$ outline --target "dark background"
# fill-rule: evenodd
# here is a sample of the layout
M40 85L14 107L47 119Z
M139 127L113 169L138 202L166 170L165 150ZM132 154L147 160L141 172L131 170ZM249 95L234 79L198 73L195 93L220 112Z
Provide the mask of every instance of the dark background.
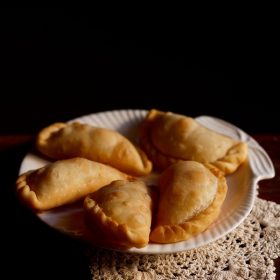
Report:
M63 121L82 115L106 110L132 108L146 109L155 108L182 113L194 117L200 115L211 115L227 120L242 128L249 133L279 132L280 127L275 121L278 116L278 106L275 98L279 94L276 43L273 20L259 15L242 20L242 15L231 17L227 11L208 17L200 13L192 15L192 11L181 15L165 13L149 22L145 16L137 17L133 14L124 19L122 16L100 15L97 9L29 8L16 9L6 8L0 10L1 30L1 74L0 133L34 133L44 126L55 121Z
M44 126L57 121L65 121L78 116L103 111L117 109L148 109L155 108L184 114L194 117L200 115L212 115L229 121L251 134L280 132L278 112L279 76L277 37L274 29L276 25L271 17L265 18L260 14L242 21L240 15L229 16L228 11L218 13L221 17L211 14L207 17L199 11L195 16L191 10L184 10L182 15L157 12L158 18L153 14L150 22L144 14L140 17L127 13L128 18L120 15L100 15L99 10L88 9L38 8L1 8L0 13L0 134L35 134ZM0 151L0 169L2 173L1 204L1 259L5 260L1 268L2 273L10 278L47 279L89 279L88 263L83 245L49 228L36 219L35 215L19 204L13 192L13 187L22 158L31 148L31 140L25 145L10 145L10 149Z

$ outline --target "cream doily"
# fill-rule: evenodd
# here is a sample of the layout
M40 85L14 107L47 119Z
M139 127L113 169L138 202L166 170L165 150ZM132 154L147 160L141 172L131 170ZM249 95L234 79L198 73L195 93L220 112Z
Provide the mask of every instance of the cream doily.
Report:
M90 268L92 275L92 279L202 279L213 279L217 280L222 279L233 280L246 279L275 279L275 268L273 260L280 256L280 204L278 204L257 198L252 212L240 226L232 232L224 237L208 245L195 249L179 253L160 255L151 255L127 254L114 251L92 248L89 253L90 259Z

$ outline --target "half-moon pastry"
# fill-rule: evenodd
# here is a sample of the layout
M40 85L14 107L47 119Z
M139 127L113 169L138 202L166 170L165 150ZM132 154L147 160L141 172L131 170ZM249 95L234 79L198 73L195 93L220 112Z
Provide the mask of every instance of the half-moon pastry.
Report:
M96 127L86 124L76 122L68 124L62 123L55 123L47 127L40 131L37 137L36 146L41 153L53 159L65 159L75 157L83 157L95 161L110 165L126 173L138 176L150 173L152 166L145 153L132 144L129 140L119 133L115 131L103 128Z
M18 177L16 184L16 189L18 197L28 206L36 210L46 210L72 202L80 199L86 195L93 192L115 180L122 179L127 179L129 176L109 166L81 158L72 158L74 159L63 160L50 164L37 170L27 172Z
M191 161L182 161L174 164L167 168L162 174L159 181L160 194L156 225L150 235L150 240L157 243L171 243L186 240L206 230L215 220L219 214L222 205L227 193L227 186L225 178L218 170L213 168L212 172L203 165L197 162Z
M141 181L130 181L118 180L120 181L115 181L92 194L86 197L84 201L84 205L86 224L92 233L94 241L103 246L108 246L118 248L126 248L135 247L140 248L146 246L149 241L149 236L151 227L152 213L152 201L150 189Z
M180 160L191 160L200 162L207 165L215 166L226 174L232 173L238 168L240 164L244 162L247 156L247 144L230 138L226 136L213 131L205 127L192 118L169 112L167 113L155 110L150 110L141 126L140 143L142 147L157 168L163 169L169 166L170 164Z

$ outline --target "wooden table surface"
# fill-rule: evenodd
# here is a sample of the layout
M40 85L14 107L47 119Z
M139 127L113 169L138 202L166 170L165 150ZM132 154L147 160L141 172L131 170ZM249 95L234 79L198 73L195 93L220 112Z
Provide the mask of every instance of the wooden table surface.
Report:
M1 230L3 246L1 250L2 258L2 275L9 275L10 279L28 278L29 279L90 279L90 275L86 256L84 256L85 246L81 243L52 230L48 227L40 222L30 211L18 203L13 190L14 183L17 177L20 164L24 156L33 144L33 137L30 135L0 135L0 150L1 160L0 164L2 176L1 193ZM276 172L275 178L268 180L260 181L259 197L280 203L280 134L264 135L261 134L253 136L267 152L273 161ZM275 263L277 276L276 279L280 280L280 258Z

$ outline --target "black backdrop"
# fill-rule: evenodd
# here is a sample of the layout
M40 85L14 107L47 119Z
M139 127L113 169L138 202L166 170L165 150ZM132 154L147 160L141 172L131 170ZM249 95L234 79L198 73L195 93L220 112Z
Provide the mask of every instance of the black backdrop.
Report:
M277 40L270 19L263 19L262 14L257 14L258 19L249 19L247 25L240 21L239 15L227 20L228 15L225 11L223 20L212 16L205 18L203 14L190 18L191 10L185 15L172 17L165 13L161 19L154 19L154 23L147 22L146 17L136 18L132 15L125 23L120 23L121 16L114 18L112 25L108 20L109 16L97 19L98 12L88 9L23 8L19 9L0 9L0 134L35 133L44 126L56 121L63 121L82 115L107 110L129 108L157 109L168 110L193 116L205 114L222 118L237 125L250 133L279 132L277 95L279 94L278 78ZM89 279L88 263L79 244L52 230L40 222L24 207L19 204L13 192L14 183L18 175L17 168L26 152L30 149L30 145L0 152L0 169L2 173L1 204L1 256L5 261L1 268L3 276L7 272L10 278L47 279Z
M226 21L227 13L222 20L199 17L194 19L165 16L150 23L144 18L133 19L133 14L128 21L120 23L121 17L115 18L109 23L108 18L97 19L98 12L86 9L38 8L23 8L19 9L1 9L1 93L0 114L1 120L0 133L34 133L44 126L55 121L62 121L86 114L113 109L138 108L148 109L155 108L186 114L194 117L203 114L219 117L235 124L250 133L279 132L280 127L275 121L278 115L278 108L275 95L279 92L274 42L269 29L264 27L262 22L252 21L245 25L236 19Z

